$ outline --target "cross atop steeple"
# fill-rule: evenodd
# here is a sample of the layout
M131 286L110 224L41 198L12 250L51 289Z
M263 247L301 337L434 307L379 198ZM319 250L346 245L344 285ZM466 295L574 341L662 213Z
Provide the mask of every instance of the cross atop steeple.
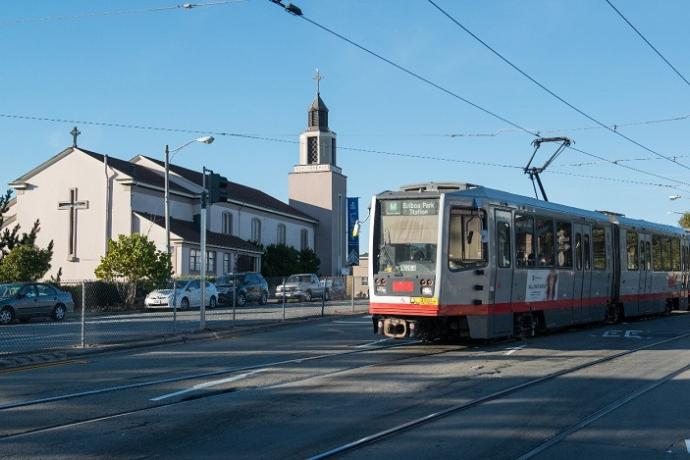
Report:
M315 75L312 79L316 81L317 93L317 97L320 93L320 81L324 78L321 74L318 68L317 67Z
M71 132L70 133L73 137L73 146L71 146L77 148L77 138L81 133L76 126L75 126Z

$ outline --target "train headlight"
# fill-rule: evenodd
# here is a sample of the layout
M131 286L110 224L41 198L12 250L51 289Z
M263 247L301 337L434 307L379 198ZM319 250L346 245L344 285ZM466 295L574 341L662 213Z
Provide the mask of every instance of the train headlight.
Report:
M433 288L429 286L423 286L421 290L422 295L427 296L432 296L433 294Z

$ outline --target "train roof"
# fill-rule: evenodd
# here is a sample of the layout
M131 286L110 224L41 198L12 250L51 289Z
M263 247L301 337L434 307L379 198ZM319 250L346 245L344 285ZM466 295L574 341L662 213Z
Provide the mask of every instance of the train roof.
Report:
M668 225L655 223L644 220L628 218L623 215L604 211L592 211L540 200L535 198L528 197L482 186L466 183L431 183L429 184L417 184L401 187L400 192L385 192L381 195L398 194L409 196L418 193L428 196L444 194L454 197L471 197L475 199L483 199L493 203L506 203L526 207L570 214L600 222L613 222L632 227L641 228L679 235L686 235L685 229ZM477 203L479 207L483 203Z

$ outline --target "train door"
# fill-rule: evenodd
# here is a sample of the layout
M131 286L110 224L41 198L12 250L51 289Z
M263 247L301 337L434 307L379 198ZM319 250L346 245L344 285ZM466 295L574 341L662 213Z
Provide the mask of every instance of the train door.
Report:
M649 312L653 303L647 300L647 294L651 293L652 286L651 261L651 235L639 233L639 284L638 297L639 313Z
M594 315L591 307L592 277L592 262L591 225L583 225L582 228L583 265L582 276L582 294L580 301L584 319L589 322L594 321L595 315Z
M640 308L639 292L640 286L640 275L638 251L638 246L639 234L631 229L626 229L621 231L621 255L622 259L620 289L620 297L624 303L625 316L634 316L639 314Z
M573 224L574 238L574 263L573 304L573 321L576 323L586 322L589 315L587 311L583 307L582 303L583 291L583 269L584 265L583 250L583 226L580 224Z
M495 209L495 240L494 254L496 254L496 271L494 297L495 304L509 304L511 300L513 281L512 246L511 233L511 212L506 210Z

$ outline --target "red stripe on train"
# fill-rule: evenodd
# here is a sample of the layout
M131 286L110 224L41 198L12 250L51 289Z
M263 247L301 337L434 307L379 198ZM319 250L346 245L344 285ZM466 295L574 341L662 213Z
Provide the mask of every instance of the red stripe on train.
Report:
M398 314L418 316L442 316L465 315L478 315L501 314L539 310L552 310L583 307L589 306L604 305L609 301L608 296L583 299L579 302L575 302L571 299L550 301L489 304L475 305L457 305L453 304L431 305L402 304L370 302L369 313L374 314ZM650 294L620 296L623 302L655 300L665 299L673 296L673 293L656 293Z

